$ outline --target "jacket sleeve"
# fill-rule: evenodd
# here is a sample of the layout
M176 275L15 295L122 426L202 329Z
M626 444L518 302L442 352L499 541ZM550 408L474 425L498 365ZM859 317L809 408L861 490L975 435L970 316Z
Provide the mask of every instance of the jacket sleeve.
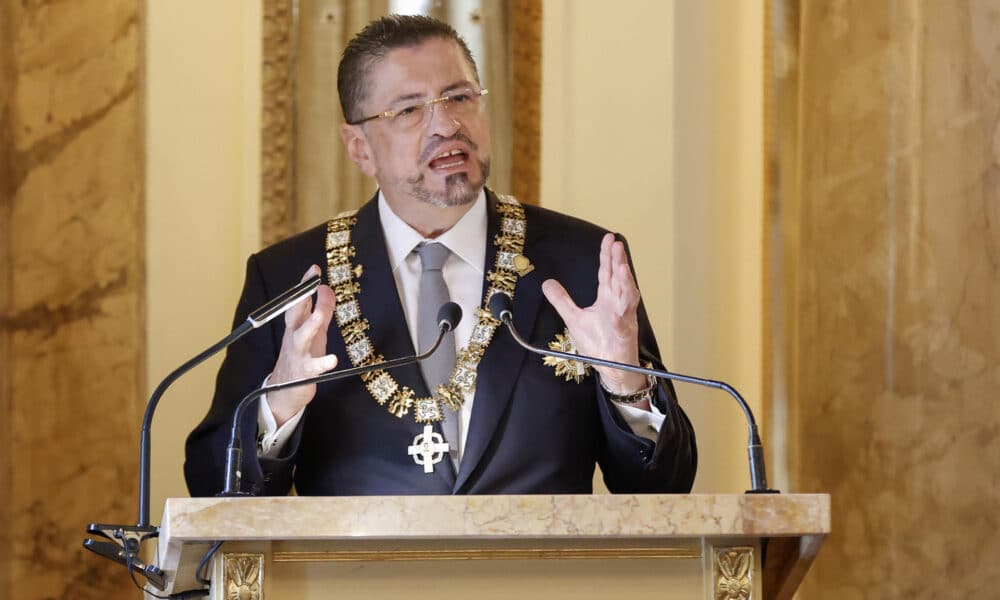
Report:
M191 496L212 496L223 490L226 455L234 412L240 400L260 385L273 368L277 358L284 329L283 319L277 318L260 328L249 333L229 347L217 377L213 400L206 416L186 439L184 473ZM240 425L242 449L241 471L243 478L241 489L255 494L276 495L286 494L291 487L295 453L301 431L301 424L279 458L262 460L257 459L257 419L258 403L256 399L247 406ZM243 322L251 311L267 302L276 291L267 289L257 258L254 254L248 259L244 286L235 314L234 327Z
M668 380L658 382L653 401L665 417L656 442L652 442L633 433L607 398L596 377L595 382L605 443L599 459L605 483L610 491L620 493L689 493L692 487L697 467L697 448L693 427L680 406L672 385ZM641 360L651 362L656 369L665 369L658 358L644 347L640 347Z

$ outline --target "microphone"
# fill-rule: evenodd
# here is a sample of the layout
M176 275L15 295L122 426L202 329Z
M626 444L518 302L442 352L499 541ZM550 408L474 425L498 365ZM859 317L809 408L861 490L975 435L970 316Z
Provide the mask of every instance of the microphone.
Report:
M138 524L134 526L97 524L92 522L87 529L88 533L105 537L113 542L99 542L89 538L84 540L85 547L105 557L127 565L131 569L138 568L145 577L160 589L164 587L163 572L154 565L144 565L135 557L142 542L158 535L158 527L149 524L151 424L158 402L168 387L181 376L216 353L227 347L254 329L258 328L308 298L321 285L321 276L314 276L287 290L250 314L247 319L224 338L171 372L156 388L147 403L141 429L138 504Z
M505 325L514 339L520 346L533 353L643 374L661 379L674 380L723 390L730 394L738 403L746 416L749 432L748 451L749 465L752 488L746 493L779 493L767 488L765 462L762 445L755 420L750 407L739 393L731 386L724 382L621 363L597 358L540 348L532 345L520 335L513 323L512 301L510 297L500 291L490 297L488 307L493 316Z
M321 282L321 276L314 276L289 289L276 297L263 306L250 313L246 320L255 330L275 318L306 299L318 288Z
M453 331L462 318L462 309L456 302L447 302L440 307L437 318L438 327L446 332Z
M278 384L263 386L254 390L241 399L237 405L233 415L225 471L225 486L219 497L253 495L240 491L242 476L240 466L242 458L242 441L240 437L240 425L243 413L251 401L267 393L300 386L334 381L381 369L390 369L421 361L432 355L438 348L443 338L448 332L453 331L462 318L462 308L454 302L447 302L440 307L437 317L439 333L432 346L423 352L414 355L322 374L314 377L304 378Z

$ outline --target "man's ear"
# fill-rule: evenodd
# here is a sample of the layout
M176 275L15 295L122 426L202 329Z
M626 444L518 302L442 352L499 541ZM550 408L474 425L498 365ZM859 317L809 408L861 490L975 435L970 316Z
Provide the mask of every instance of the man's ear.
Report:
M359 168L364 174L370 177L374 177L376 173L375 165L372 151L367 139L360 125L352 125L344 123L340 127L340 134L347 153L350 158Z

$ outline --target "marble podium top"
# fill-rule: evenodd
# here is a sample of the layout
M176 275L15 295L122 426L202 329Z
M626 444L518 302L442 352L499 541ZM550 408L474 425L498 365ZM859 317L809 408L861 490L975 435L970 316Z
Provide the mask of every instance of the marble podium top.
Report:
M177 498L167 500L160 537L179 542L206 540L292 540L473 538L658 537L752 536L775 537L826 535L830 530L830 497L823 494L727 495L552 495L311 497Z

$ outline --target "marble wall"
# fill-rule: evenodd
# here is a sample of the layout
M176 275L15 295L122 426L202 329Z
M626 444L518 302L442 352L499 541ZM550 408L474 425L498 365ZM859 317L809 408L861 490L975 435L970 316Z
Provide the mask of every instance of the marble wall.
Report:
M802 0L798 56L799 99L797 163L787 175L798 179L799 197L783 207L786 252L794 253L797 266L784 293L789 299L788 373L792 491L832 493L833 531L803 587L803 598L959 598L995 596L1000 530L1000 411L997 407L1000 371L1000 2L993 0L952 2L896 0L883 2Z
M83 0L71 2L0 2L0 247L0 537L0 598L134 598L136 594L121 567L87 552L80 546L87 522L135 523L138 424L141 417L144 349L143 259L142 2L138 0Z

